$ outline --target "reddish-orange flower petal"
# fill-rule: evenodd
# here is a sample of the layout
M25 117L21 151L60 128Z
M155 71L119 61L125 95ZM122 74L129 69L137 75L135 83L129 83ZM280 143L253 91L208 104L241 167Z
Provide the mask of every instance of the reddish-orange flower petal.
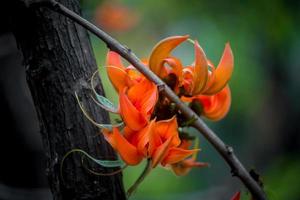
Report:
M163 66L163 62L165 58L169 57L170 52L175 48L181 43L185 41L189 36L187 35L183 36L177 36L169 37L159 42L154 48L150 56L149 63L149 68L156 74L161 77L161 73Z
M192 92L193 87L194 89L194 81L193 83L194 75L194 71L193 67L189 66L183 69L183 80L181 84L184 88L184 89L186 92L186 94L191 94Z
M121 91L126 87L128 86L129 78L126 72L123 70L114 66L106 66L106 68L108 75L109 78L116 91Z
M210 95L214 94L218 92L224 88L230 79L233 71L234 62L233 55L233 54L230 46L228 42L225 46L225 48L221 59L218 66L214 72L214 80L211 86L204 91L203 94Z
M167 154L165 158L163 159L162 164L163 166L167 164L172 164L177 163L181 161L190 156L196 152L200 150L198 149L189 150L175 147L172 148L171 147Z
M114 87L118 92L122 90L123 90L124 87L129 86L133 83L132 82L126 71L125 67L123 65L121 60L120 55L115 52L111 51L109 51L107 55L106 66L107 64L106 68L108 75L108 76Z
M141 81L144 77L142 74L133 67L130 67L130 66L126 68L126 72L130 78L131 82L129 83L132 84L132 85Z
M155 149L155 151L152 157L152 168L156 167L158 163L159 164L162 161L167 154L171 144L172 138L171 136L170 138L168 138L165 142Z
M154 118L142 131L141 130L137 136L139 142L138 143L137 147L139 152L145 156L148 156L148 150L149 146L147 146L149 143L150 138L153 130L153 126L155 122L155 119Z
M123 65L121 58L119 54L113 51L109 51L107 54L106 63L106 65L110 66L114 66L118 68L123 69L125 72L125 67Z
M215 67L211 61L209 60L207 60L208 66L210 67L210 71L208 73L208 77L206 85L204 89L203 88L204 94L206 90L211 87L214 82L215 78Z
M204 116L209 119L212 120L216 121L221 119L226 116L230 108L231 102L231 94L229 86L228 85L218 93L212 96L199 95L199 96L195 98L198 99L201 103L203 107L203 116Z
M190 140L183 139L182 141L181 139L181 143L178 147L183 149L187 149L192 145L192 141Z
M181 141L179 137L178 130L178 126L176 117L175 116L171 118L172 119L158 121L155 125L155 129L154 130L157 135L157 137L159 137L164 141L170 138L173 138L171 142L171 146L176 146L180 145Z
M204 52L196 40L195 41L195 63L193 80L194 86L192 93L194 95L198 94L201 92L202 92L206 85L208 77L208 65L206 57Z
M179 176L183 176L189 173L190 170L195 167L200 168L209 166L208 165L208 163L198 162L194 161L196 160L192 158L188 158L190 159L187 159L177 163L171 165L171 168L176 175Z
M141 82L138 83L131 87L128 91L128 97L138 110L146 116L144 117L150 117L151 113L152 109L153 110L158 98L158 93L156 85L144 78Z
M150 157L154 157L154 154L158 147L162 145L164 141L162 141L161 137L159 135L156 131L155 129L156 123L157 122L155 122L152 128L151 134L149 136L149 141L148 152Z
M147 123L147 121L142 113L137 110L137 109L128 98L126 94L125 95L127 88L124 88L122 92L119 93L120 115L121 113L122 118L127 126L131 129L135 131L141 130Z
M178 79L179 82L181 82L183 77L182 73L183 67L180 60L174 57L168 57L164 59L164 63L167 63L171 68L170 72L167 74L172 73L174 73Z
M142 160L142 156L138 153L137 148L126 140L120 133L118 129L119 128L114 128L112 133L108 133L107 130L104 134L105 138L119 154L124 162L125 162L129 165L137 165Z
M114 134L107 129L102 129L102 134L103 132L104 137L108 143L112 146L112 148L116 149L117 147L116 141L114 136L115 136Z

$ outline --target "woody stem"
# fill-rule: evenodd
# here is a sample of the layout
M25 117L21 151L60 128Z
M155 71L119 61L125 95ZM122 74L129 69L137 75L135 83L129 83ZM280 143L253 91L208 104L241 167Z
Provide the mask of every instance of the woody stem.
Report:
M250 175L246 169L236 156L234 153L233 148L225 144L205 123L199 116L183 103L181 101L178 97L163 81L141 62L133 52L127 47L123 45L106 33L88 21L54 0L37 0L34 5L42 5L47 7L65 16L81 25L87 29L98 37L104 42L105 42L108 48L118 53L138 70L146 77L157 85L160 91L165 95L173 102L175 103L177 107L181 112L187 119L195 118L195 120L192 124L192 126L199 130L206 139L210 142L223 158L231 168L232 175L237 177L241 180L251 193L255 200L266 200L265 194L261 187L258 184Z
M151 161L149 158L147 161L147 163L143 171L139 177L132 186L128 189L127 193L127 197L128 199L131 195L137 188L140 184L151 171L152 170Z

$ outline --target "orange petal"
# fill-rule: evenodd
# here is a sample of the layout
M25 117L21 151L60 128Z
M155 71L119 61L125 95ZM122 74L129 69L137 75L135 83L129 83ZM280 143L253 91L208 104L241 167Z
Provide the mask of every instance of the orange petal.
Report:
M113 142L116 144L116 148L115 149L119 154L124 162L125 162L129 165L136 165L141 162L142 158L142 157L138 152L136 147L130 143L122 136L117 128L114 128L113 131L113 137L115 141Z
M156 167L158 163L159 164L162 161L167 154L170 147L171 141L172 141L172 137L168 139L162 144L157 148L153 156L152 157L152 168Z
M114 66L121 69L125 70L125 68L122 63L121 56L117 53L113 51L109 51L107 54L106 63L106 65L110 66Z
M163 65L163 60L168 57L169 57L170 52L175 48L181 43L185 41L189 36L187 35L183 36L177 36L169 37L161 41L156 45L152 51L149 61L149 67L153 72L159 76L161 76L161 73Z
M173 147L172 149L171 147L166 156L163 160L162 163L162 165L178 163L179 162L190 156L196 152L200 150L198 149L188 150L180 148Z
M117 148L116 142L114 136L113 132L111 132L107 129L102 129L102 132L106 141L115 149Z
M148 149L146 148L149 143L150 138L153 130L153 126L155 121L155 119L151 121L143 130L138 133L137 137L138 143L137 147L139 152L145 156L147 156L148 152Z
M155 127L154 132L164 141L170 138L173 138L171 142L171 146L178 146L181 142L178 132L178 126L176 116L175 116L171 118L172 119L158 121L155 125Z
M228 85L218 93L212 96L209 96L201 95L198 97L197 98L201 101L203 108L203 116L211 120L216 121L221 119L224 118L229 111L231 103L231 94L229 86Z
M162 145L164 141L163 142L160 136L156 130L155 131L156 122L154 122L152 127L152 131L150 132L151 134L149 136L149 143L148 152L150 157L153 157L155 152L156 151L158 147Z
M188 94L192 93L192 89L194 88L194 81L193 83L194 75L194 69L190 66L183 68L183 80L181 84L184 88L185 89L185 93Z
M204 94L206 90L211 87L214 82L215 78L215 67L211 61L209 60L207 60L208 66L210 67L210 71L208 73L208 79L205 87L204 90L203 88Z
M109 51L107 55L106 66L107 64L106 68L108 76L114 87L118 92L122 90L124 87L129 86L133 83L132 82L129 76L126 71L126 68L123 66L120 55L115 52L111 51Z
M137 131L142 129L147 123L147 121L141 112L139 112L129 99L125 93L127 88L124 88L122 92L119 93L120 115L121 113L122 118L127 126L132 130Z
M129 78L127 74L123 69L113 66L107 66L106 68L108 75L109 78L116 91L122 91L123 89L124 88L128 86L128 82Z
M208 165L208 163L199 162L195 162L195 160L191 158L190 158L188 159L187 159L177 163L171 165L171 167L173 171L176 175L181 176L186 175L191 169L195 167L200 168L209 166Z
M192 141L191 140L183 139L182 138L181 143L178 147L183 149L187 149L192 145Z
M192 93L194 95L199 94L205 87L207 82L208 76L208 65L206 57L204 52L196 40L195 41L195 61L194 74L193 78L194 86Z
M152 114L149 112L153 110L158 98L158 93L156 85L148 80L147 79L143 79L142 81L138 83L131 87L128 91L128 97L130 100L135 105L138 110L146 115L150 115Z
M230 46L228 42L225 46L225 48L221 59L218 66L215 71L214 74L215 75L214 80L211 86L206 90L205 90L203 94L210 95L214 94L218 92L224 88L230 79L233 71L234 61L233 54Z
M174 57L168 57L163 60L164 62L170 64L168 65L172 68L172 72L177 76L179 82L181 82L183 77L182 72L183 68L180 60Z
M131 69L130 65L127 69L126 67L126 72L134 84L135 83L140 82L143 78L144 76L138 71L134 68L132 67Z

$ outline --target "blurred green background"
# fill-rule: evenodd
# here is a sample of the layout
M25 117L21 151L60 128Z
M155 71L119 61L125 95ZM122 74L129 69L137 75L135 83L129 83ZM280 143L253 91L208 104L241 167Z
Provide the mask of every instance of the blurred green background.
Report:
M298 121L300 117L300 79L298 74L300 69L300 1L285 1L281 0L267 1L221 1L199 0L182 1L168 0L161 1L119 0L104 1L96 0L82 0L83 15L101 27L135 52L138 57L143 58L148 57L153 46L160 40L168 36L175 35L189 34L192 39L197 39L210 59L217 65L222 54L225 43L230 42L235 58L235 68L230 84L232 95L232 105L231 110L227 117L221 121L216 123L207 122L219 135L225 142L233 146L237 155L249 170L254 169L261 175L266 190L271 200L280 200L284 199L295 200L300 199L300 161L299 152L300 142ZM200 135L200 146L202 150L198 159L212 164L209 168L195 169L185 177L176 177L172 172L162 168L155 169L145 180L132 199L148 200L201 199L213 199L228 200L238 190L242 190L244 194L244 199L248 199L245 189L237 178L231 178L230 169L207 141ZM91 35L92 42L104 85L107 97L117 103L116 95L107 78L103 67L107 50L106 46L98 39ZM177 48L174 54L178 56L187 64L193 61L193 48L191 44L187 43ZM127 189L139 175L144 165L136 167L130 167L124 171L124 182Z

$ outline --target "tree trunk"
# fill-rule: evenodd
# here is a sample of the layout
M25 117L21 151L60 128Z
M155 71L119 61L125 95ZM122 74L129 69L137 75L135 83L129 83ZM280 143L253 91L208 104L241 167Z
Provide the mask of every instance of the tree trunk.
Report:
M81 111L75 99L74 92L77 91L86 108L97 121L101 123L109 123L109 117L107 112L95 106L88 94L88 81L92 74L96 69L96 64L91 47L87 32L80 26L60 15L45 8L26 8L16 3L12 8L14 32L19 46L22 50L26 67L27 81L35 104L39 119L43 143L48 161L47 166L47 174L50 187L53 193L54 199L99 199L104 200L121 199L125 199L121 174L110 176L98 176L91 174L84 169L81 162L80 155L72 155L65 160L63 170L64 183L60 175L60 166L63 156L72 149L79 148L84 150L94 157L104 159L110 159L115 158L114 152L102 136L96 136L99 130L86 119ZM76 0L63 0L64 5L79 13L79 2ZM111 171L112 169L97 167L97 170L106 173ZM99 83L99 91L103 94L101 83Z

